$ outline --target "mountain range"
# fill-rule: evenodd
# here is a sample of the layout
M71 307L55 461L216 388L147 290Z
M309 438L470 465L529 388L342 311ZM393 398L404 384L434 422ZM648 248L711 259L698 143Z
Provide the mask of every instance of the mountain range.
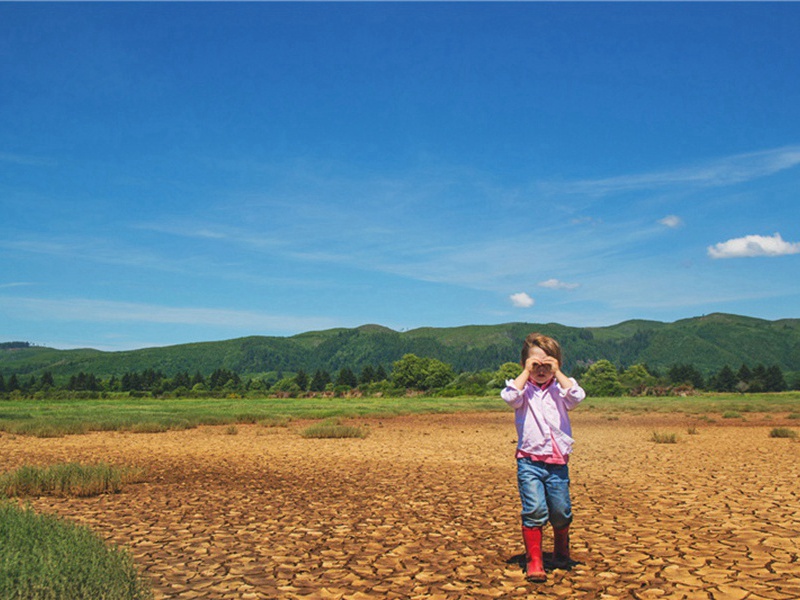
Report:
M786 375L800 373L800 319L765 320L743 316L715 313L668 323L644 320L632 320L605 327L572 327L556 324L512 323L497 325L476 325L447 328L422 328L401 332L377 325L309 332L287 337L253 336L235 339L112 352L89 349L56 349L17 342L0 343L0 374L26 376L50 372L58 382L80 372L91 373L101 378L153 369L171 377L180 372L209 374L221 368L233 371L244 377L286 372L326 370L333 373L346 366L356 372L367 365L391 369L392 363L408 353L441 360L452 365L456 371L496 370L504 362L518 362L522 342L528 333L536 331L555 337L562 344L566 372L605 358L622 368L639 363L661 372L676 364L691 364L706 376L727 365L736 370L743 364L753 367L778 365Z

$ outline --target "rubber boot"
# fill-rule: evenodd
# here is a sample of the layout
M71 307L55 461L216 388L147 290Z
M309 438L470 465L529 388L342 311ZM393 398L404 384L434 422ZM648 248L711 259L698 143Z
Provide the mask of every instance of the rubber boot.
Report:
M526 553L526 578L530 581L541 582L546 581L546 575L543 564L542 549L542 527L534 528L523 526L522 530Z
M568 566L570 562L569 535L569 526L562 529L554 529L554 562L557 566L562 567Z

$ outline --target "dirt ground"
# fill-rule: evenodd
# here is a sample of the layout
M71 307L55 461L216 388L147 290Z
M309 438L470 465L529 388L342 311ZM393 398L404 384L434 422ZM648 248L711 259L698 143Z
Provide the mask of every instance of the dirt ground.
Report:
M99 433L50 440L0 435L0 469L70 460L146 467L147 482L127 486L121 493L86 499L31 498L35 510L57 513L88 525L110 541L127 547L159 598L288 598L419 598L434 599L551 597L574 598L635 598L800 599L800 442L768 437L773 426L800 427L781 415L707 421L681 415L607 416L577 411L573 418L577 446L570 465L575 519L572 529L573 566L569 569L550 569L551 534L544 535L548 578L544 584L527 583L522 573L522 546L515 475L513 415L507 412L406 417L353 421L370 429L367 439L313 440L297 434L306 424L297 422L281 429L242 424L234 436L223 426L157 434ZM678 434L676 444L653 443L653 431Z

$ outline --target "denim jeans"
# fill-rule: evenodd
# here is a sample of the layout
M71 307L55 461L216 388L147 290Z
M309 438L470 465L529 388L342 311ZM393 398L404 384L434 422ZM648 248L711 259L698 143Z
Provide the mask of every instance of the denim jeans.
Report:
M522 524L527 527L542 527L549 521L555 529L561 529L568 526L572 520L572 513L569 489L569 471L567 465L555 465L534 461L529 458L517 458L518 487L522 504Z

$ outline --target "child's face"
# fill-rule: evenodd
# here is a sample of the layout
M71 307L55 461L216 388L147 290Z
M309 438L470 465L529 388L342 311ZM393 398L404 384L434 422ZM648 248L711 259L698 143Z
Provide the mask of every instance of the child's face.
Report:
M545 383L550 380L553 375L552 365L553 359L546 354L540 347L534 346L529 351L527 364L530 366L530 379L540 385Z

